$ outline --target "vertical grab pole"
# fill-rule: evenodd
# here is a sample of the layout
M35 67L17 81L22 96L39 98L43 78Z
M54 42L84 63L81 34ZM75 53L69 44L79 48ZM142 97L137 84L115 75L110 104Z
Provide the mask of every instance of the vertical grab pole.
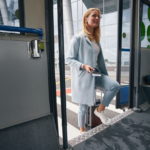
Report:
M141 26L142 16L143 8L143 4L142 0L138 0L138 43L137 58L137 81L136 96L136 101L135 101L136 103L134 109L133 107L133 111L138 112L142 112L141 108L139 108L139 103L138 105L139 100L140 88L140 75L141 59Z
M133 98L134 82L134 58L135 52L134 54L135 48L135 37L134 39L135 35L135 0L130 0L130 64L129 68L130 66L129 71L129 103L128 108L133 108Z
M120 85L120 81L121 75L120 77L121 73L121 57L122 41L122 11L123 5L122 7L123 3L123 0L118 0L118 6L117 4L118 10L118 23L117 38L117 80L119 83ZM119 108L120 106L120 90L117 94L116 99L116 108Z
M50 113L53 113L57 132L59 136L58 129L57 110L56 93L55 75L55 71L54 54L54 31L53 14L53 1L45 0L45 18L46 40L47 57L48 61L48 78L49 94L50 111Z
M72 146L68 145L67 132L67 125L66 108L66 93L65 88L66 90L65 83L65 73L64 56L64 40L63 23L63 0L57 0L58 19L58 29L59 45L59 63L60 75L60 79L61 95L61 106L62 120L62 124L63 140L63 144L62 149L70 149L71 147Z

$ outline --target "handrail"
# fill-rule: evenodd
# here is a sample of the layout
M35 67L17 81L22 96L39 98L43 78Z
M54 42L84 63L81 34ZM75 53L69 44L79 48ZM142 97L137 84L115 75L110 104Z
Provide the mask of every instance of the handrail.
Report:
M37 29L31 28L18 27L10 26L0 25L0 30L9 31L21 32L26 33L32 33L39 34L39 39L43 39L43 32L42 28Z

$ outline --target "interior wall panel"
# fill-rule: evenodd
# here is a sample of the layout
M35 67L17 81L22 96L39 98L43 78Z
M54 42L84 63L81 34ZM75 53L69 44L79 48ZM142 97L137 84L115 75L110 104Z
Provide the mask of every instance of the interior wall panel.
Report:
M46 47L43 53L41 58L29 58L28 53L28 46L27 42L23 41L8 41L0 40L0 129L6 127L33 119L50 114L49 98L48 91L48 77L47 64L47 60Z

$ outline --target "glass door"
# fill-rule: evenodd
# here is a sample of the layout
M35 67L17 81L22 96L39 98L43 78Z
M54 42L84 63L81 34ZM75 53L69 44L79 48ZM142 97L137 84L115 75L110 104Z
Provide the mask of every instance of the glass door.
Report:
M140 61L141 55L141 47L149 48L150 46L150 6L150 1L148 0L143 0L137 1L138 5L135 4L135 1L131 0L130 3L130 9L126 10L124 10L125 5L124 4L126 0L121 0L119 5L118 6L118 13L120 13L120 19L118 16L118 45L117 54L118 52L117 59L117 81L120 83L121 87L120 91L117 95L116 104L116 108L122 108L127 106L130 108L134 107L133 106L133 94L135 93L136 101L136 107L138 108L138 95L140 91L140 81L140 67L141 59ZM134 58L137 57L137 71L135 76L134 72ZM135 39L137 40L138 46L137 56L135 56L135 52L134 54L135 48L134 47ZM137 87L135 92L133 90L134 88L134 79L136 75L137 77ZM137 32L140 31L140 33L138 33L138 37L139 38L135 37L135 32ZM135 23L135 19L137 19L138 17L138 21L136 25ZM135 11L135 7L138 7L138 12ZM134 26L138 26L137 31L134 31L136 27ZM139 14L135 14L135 12L137 13Z

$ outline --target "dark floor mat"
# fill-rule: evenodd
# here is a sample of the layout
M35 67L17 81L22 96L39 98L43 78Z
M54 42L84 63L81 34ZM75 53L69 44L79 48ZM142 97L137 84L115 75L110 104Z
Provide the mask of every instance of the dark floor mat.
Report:
M130 115L111 126L100 132L90 138L79 144L75 146L74 145L74 150L150 150L150 109L147 110L147 111L140 113L133 113Z
M57 135L54 123L53 115L48 115L48 116L40 118L24 123L11 127L4 129L0 130L0 150L60 150L59 139Z

